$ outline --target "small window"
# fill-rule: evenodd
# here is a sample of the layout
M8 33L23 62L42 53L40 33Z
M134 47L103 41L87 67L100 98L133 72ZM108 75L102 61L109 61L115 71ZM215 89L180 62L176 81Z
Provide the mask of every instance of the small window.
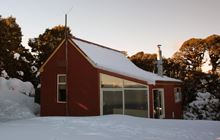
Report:
M174 87L174 91L175 101L176 103L182 101L182 97L181 88L180 87L176 87L175 89Z
M65 103L66 101L66 75L64 74L58 74L57 77L57 102L60 102L63 103L61 102Z

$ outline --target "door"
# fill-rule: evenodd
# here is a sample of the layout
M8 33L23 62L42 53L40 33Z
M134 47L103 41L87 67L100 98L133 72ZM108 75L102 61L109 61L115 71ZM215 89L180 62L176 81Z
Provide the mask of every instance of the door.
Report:
M153 111L154 118L165 118L165 114L164 99L164 90L162 89L154 89L153 92L153 100L154 104L153 104L154 106L153 108L154 110L153 109L154 113Z

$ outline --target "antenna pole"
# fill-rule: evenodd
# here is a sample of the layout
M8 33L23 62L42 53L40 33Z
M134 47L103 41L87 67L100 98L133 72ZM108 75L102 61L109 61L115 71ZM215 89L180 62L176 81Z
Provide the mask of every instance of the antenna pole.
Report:
M65 39L67 39L67 14L65 14Z
M67 14L65 14L65 54L66 68L66 116L70 115L69 114L68 103L68 41L67 26Z

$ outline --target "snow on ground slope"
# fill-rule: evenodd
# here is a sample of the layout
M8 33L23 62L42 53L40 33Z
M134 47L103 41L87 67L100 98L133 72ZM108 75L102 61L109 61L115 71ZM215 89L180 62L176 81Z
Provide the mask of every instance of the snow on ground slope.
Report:
M40 140L38 139L47 140L111 140L220 140L220 121L205 121L197 120L199 121L185 120L162 120L150 119L134 117L119 115L108 115L110 116L88 117L38 117L30 119L0 123L0 139L9 140Z
M27 96L29 95L34 95L34 90L33 85L29 82L23 82L18 79L13 78L8 80L2 77L0 77L0 122L4 122L5 121L21 119L35 117L35 114L37 114L39 110L39 105L38 105L34 103L34 98L32 97Z

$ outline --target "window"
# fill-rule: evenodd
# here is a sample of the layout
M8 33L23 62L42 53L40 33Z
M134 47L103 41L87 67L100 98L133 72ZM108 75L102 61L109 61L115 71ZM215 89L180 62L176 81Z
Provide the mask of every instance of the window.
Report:
M103 114L123 114L123 108L122 95L122 91L103 91Z
M61 103L65 103L66 101L66 74L58 74L57 77L57 102Z
M175 101L176 103L182 101L182 97L181 88L180 87L176 87L175 89L174 87L174 91Z
M147 85L146 85L131 81L108 75L104 74L100 74L101 88L101 107L100 105L101 114L105 115L108 114L123 114L142 117L148 117L148 89Z
M103 74L101 74L101 87L104 88L122 88L123 82L123 80L119 78Z
M128 89L124 90L125 104L125 114L128 115L143 117L147 117L148 116L147 107L148 106L147 103L147 90L126 90Z
M124 87L127 88L145 88L148 86L138 83L132 81L124 80Z

